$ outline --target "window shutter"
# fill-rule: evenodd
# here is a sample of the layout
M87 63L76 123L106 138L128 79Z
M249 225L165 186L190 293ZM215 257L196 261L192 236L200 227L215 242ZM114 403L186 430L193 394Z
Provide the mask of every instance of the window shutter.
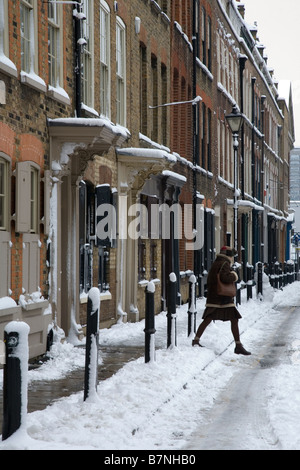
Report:
M111 240L110 240L112 249L117 247L117 218L118 198L118 193L116 189L113 189L111 195L111 201L113 208L113 212L112 231Z
M45 170L44 175L44 233L49 236L50 228L50 197L51 185L50 174L50 170Z
M23 277L22 281L23 287L28 294L38 291L40 283L40 245L39 236L35 234L25 234L23 237Z
M97 207L96 214L96 220L97 226L96 230L97 240L97 246L107 246L110 242L113 223L113 207L111 203L111 189L109 184L104 184L96 187L96 203Z
M30 200L31 178L31 162L19 162L16 166L16 232L28 233L30 230Z
M4 297L9 295L9 290L11 286L11 260L10 237L10 233L8 232L0 231L0 264L1 268L0 273L0 297Z

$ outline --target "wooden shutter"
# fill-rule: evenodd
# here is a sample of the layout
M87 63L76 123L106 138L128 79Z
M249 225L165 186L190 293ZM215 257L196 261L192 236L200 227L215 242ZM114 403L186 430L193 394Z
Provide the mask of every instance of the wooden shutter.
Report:
M16 232L28 233L30 230L30 200L31 178L31 162L19 162L16 166Z
M109 184L103 184L96 187L96 203L97 207L96 216L96 221L97 227L104 219L108 219L108 215L113 215L111 211L110 214L106 213L102 214L100 206L107 205L111 205L111 189ZM110 237L111 227L108 222L108 224L105 228L105 233L107 230L107 236L105 239L102 235L100 238L98 236L99 234L96 228L97 236L97 246L105 246L109 245L111 236Z

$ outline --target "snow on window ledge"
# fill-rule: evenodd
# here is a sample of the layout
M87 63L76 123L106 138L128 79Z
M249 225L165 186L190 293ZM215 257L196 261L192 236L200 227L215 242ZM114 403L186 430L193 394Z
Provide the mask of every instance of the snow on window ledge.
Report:
M53 87L49 85L48 88L48 96L53 99L62 103L68 105L71 103L69 95L66 92L63 88L59 87Z
M49 303L49 301L44 299L45 298L41 295L39 291L35 292L31 293L33 294L27 294L25 295L23 294L19 296L19 304L23 309L28 311L31 310L40 309L44 309L48 307Z
M95 117L93 116L99 117L99 113L93 108L90 107L83 103L81 103L81 110L85 112L87 115L91 116Z
M16 77L17 77L18 73L17 74L17 69L13 62L7 57L3 54L1 54L0 57L0 71L5 73L11 76Z
M39 76L34 73L29 74L23 71L21 71L21 82L41 92L46 92L47 88L45 82Z

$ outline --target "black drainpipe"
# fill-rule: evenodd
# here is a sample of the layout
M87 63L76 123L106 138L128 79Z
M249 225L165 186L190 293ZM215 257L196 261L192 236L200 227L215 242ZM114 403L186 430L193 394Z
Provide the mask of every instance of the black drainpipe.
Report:
M79 40L81 36L81 20L80 16L81 10L81 5L77 4L73 15L74 19L74 32L75 42L74 46L75 54L75 99L76 117L79 118L81 117L81 100L82 102L81 95L81 46ZM82 2L79 0L78 4Z

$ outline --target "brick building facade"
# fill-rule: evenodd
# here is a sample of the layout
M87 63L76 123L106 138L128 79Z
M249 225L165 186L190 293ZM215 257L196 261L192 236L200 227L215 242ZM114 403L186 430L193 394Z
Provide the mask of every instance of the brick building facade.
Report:
M0 289L0 328L11 318L24 318L31 326L31 357L44 352L49 327L62 331L71 341L82 337L86 320L86 304L89 287L98 286L101 293L100 326L107 327L118 321L137 321L145 316L145 289L150 279L155 283L155 313L167 309L169 273L176 272L179 303L188 301L188 278L194 271L198 280L198 294L203 295L206 273L222 245L233 241L234 221L233 200L234 158L232 140L226 117L235 104L245 115L239 142L238 217L239 260L243 263L284 261L287 230L289 152L293 145L292 101L281 100L255 31L244 22L244 7L236 0L184 0L180 1L148 0L84 0L78 4L45 3L34 0L0 0L0 257L2 267ZM168 232L164 237L160 213L169 221ZM195 249L187 249L194 234L198 243Z

